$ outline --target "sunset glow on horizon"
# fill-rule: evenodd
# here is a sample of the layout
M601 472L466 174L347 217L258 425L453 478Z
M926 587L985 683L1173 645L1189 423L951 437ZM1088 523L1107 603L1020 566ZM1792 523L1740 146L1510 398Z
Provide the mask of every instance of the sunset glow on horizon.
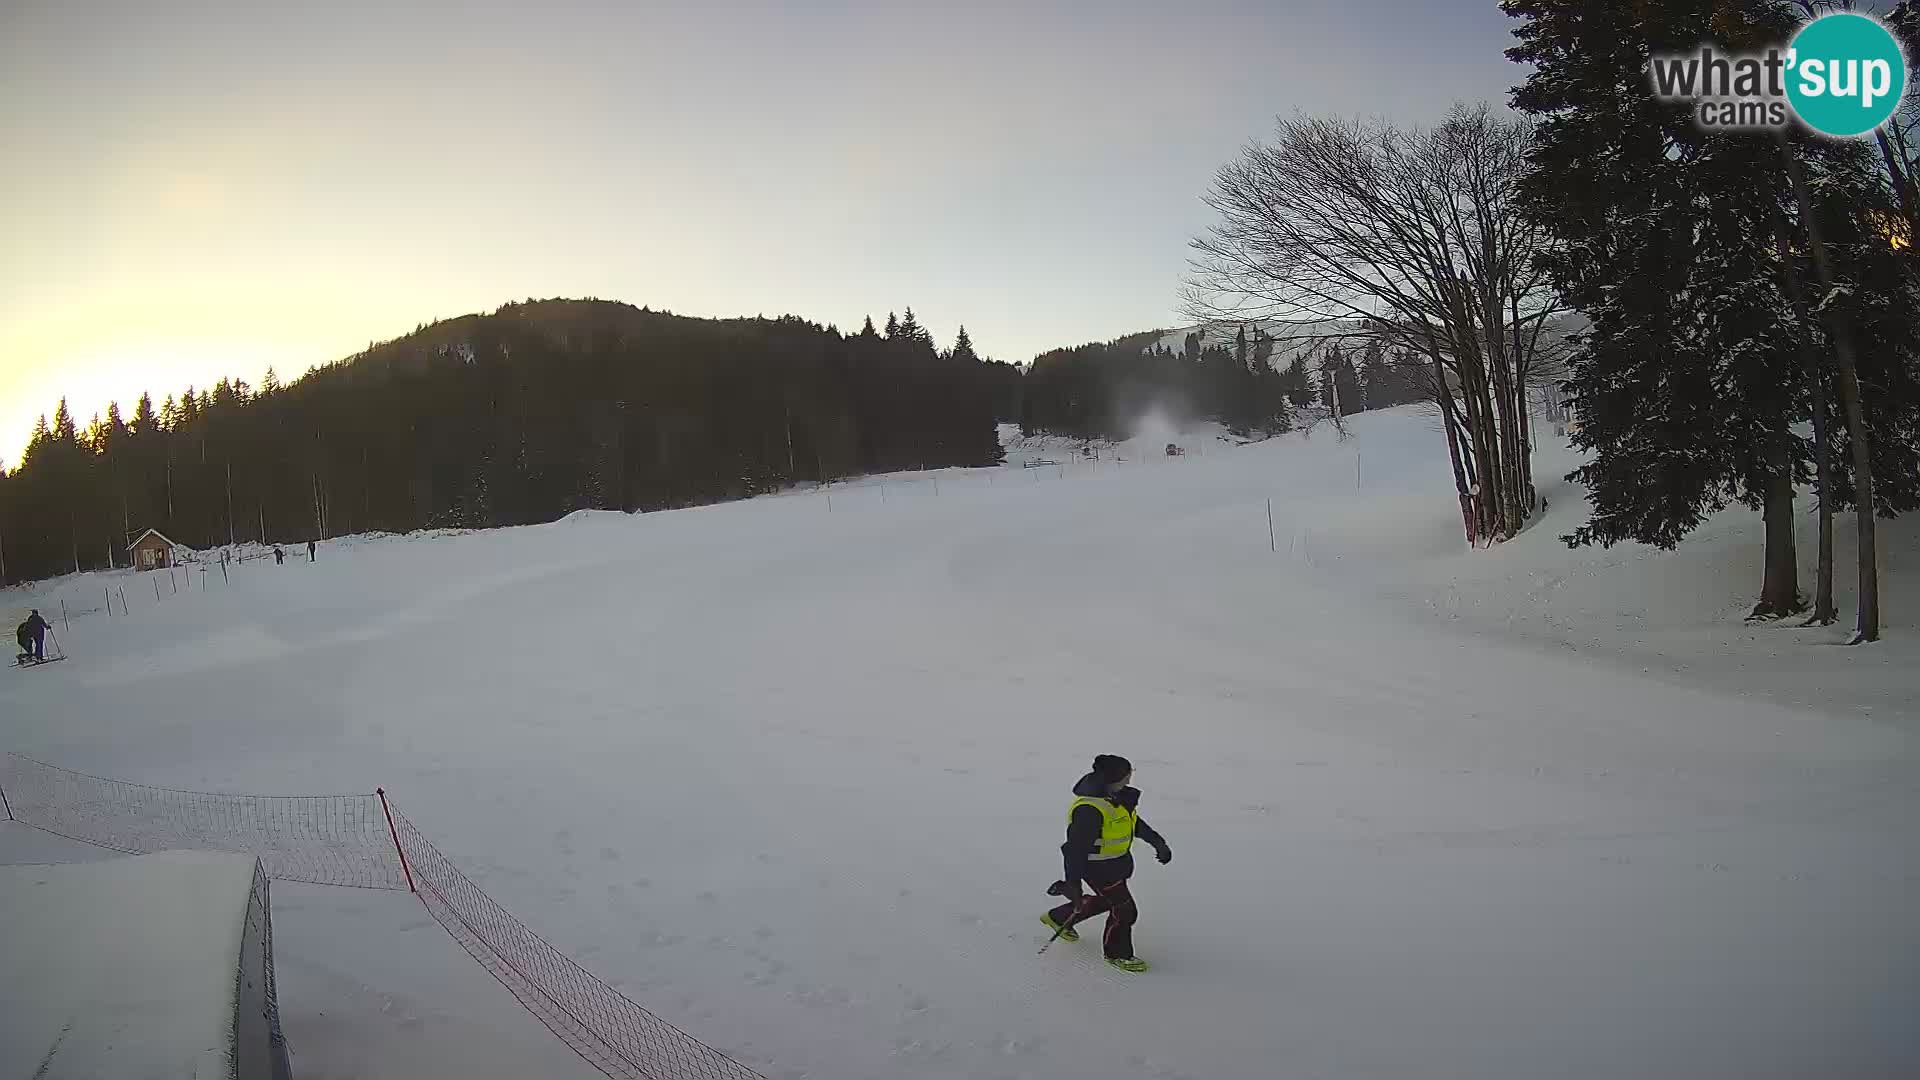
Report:
M126 415L144 390L155 400L231 376L256 384L271 365L283 381L429 322L531 297L599 297L703 316L795 314L848 330L911 305L944 346L963 322L984 355L1020 362L1043 350L1175 323L1187 241L1207 220L1199 198L1216 168L1284 111L1386 112L1429 121L1453 99L1500 100L1513 77L1498 57L1508 27L1493 3L1464 13L1398 0L1396 44L1339 21L1338 6L1280 15L1261 5L1105 5L1090 15L1073 6L655 6L612 13L590 4L281 8L222 2L168 6L28 1L0 15L0 135L9 164L0 185L0 467L13 467L33 422L65 397L80 426L116 399ZM1395 90L1364 70L1395 69ZM1432 89L1407 102L1413 80Z

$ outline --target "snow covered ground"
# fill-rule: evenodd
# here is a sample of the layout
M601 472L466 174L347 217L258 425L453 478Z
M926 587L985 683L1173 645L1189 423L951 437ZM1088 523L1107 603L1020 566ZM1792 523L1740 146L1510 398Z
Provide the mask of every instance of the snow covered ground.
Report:
M1757 578L1758 519L1732 511L1674 553L1568 551L1555 539L1580 516L1578 493L1549 482L1545 520L1501 550L1465 551L1439 434L1413 409L1353 417L1354 441L1316 433L1190 455L918 474L675 513L581 515L546 526L399 542L321 545L319 562L246 563L226 583L155 595L149 574L92 575L0 597L6 607L124 588L131 614L55 623L71 662L0 675L0 746L89 772L184 788L290 793L388 788L398 807L502 904L636 1001L773 1078L1859 1077L1920 1073L1920 883L1916 531L1890 528L1887 642L1839 649L1833 632L1739 622ZM586 1071L403 895L275 886L280 991L296 1075L418 1076L431 1061L468 1076L578 1075ZM1071 785L1098 751L1132 757L1146 817L1172 841L1174 864L1141 866L1139 948L1156 969L1134 977L1098 965L1095 937L1036 956ZM18 827L0 830L0 860L59 857ZM1565 471L1563 447L1543 454L1542 478Z
M240 969L256 860L237 854L178 851L69 866L15 865L0 870L0 923L6 926L8 948L0 960L0 1070L8 1077L73 1078L136 1076L153 1080L192 1080L228 1074L231 1054L241 1053L251 1065L267 1048L267 1029L256 1007L254 1024L236 1033L239 986L248 973Z

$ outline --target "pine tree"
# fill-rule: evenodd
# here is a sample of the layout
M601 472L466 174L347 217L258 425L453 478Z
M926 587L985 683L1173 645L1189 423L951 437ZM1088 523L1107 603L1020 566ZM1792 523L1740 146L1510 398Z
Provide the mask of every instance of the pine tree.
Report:
M58 444L72 444L78 441L76 428L68 407L66 398L62 397L59 401L54 418L51 438Z
M43 412L38 418L30 436L28 444L23 455L22 463L23 467L52 442L53 437L45 414Z
M953 361L970 364L979 363L979 358L975 352L970 338L963 324L959 329L950 357Z
M270 365L264 375L260 390L259 396L264 397L273 395L282 388L274 368Z
M129 431L123 419L118 401L109 403L103 430L105 444L101 448L103 452L109 452L125 444Z
M1342 415L1352 415L1363 411L1364 403L1357 371L1350 353L1343 356L1335 371Z
M901 324L895 313L890 310L884 333L884 338L889 341L893 341L899 338L901 329Z
M878 335L870 315L867 315L864 319L862 328L858 336L864 339L872 339L877 337Z
M1256 329L1250 359L1254 425L1269 436L1281 434L1292 427L1292 418L1284 375L1272 365L1274 340L1262 330Z
M1283 374L1284 388L1291 404L1296 409L1303 409L1312 404L1313 394L1312 382L1304 356L1296 354L1287 366Z
M1509 57L1534 67L1514 96L1515 108L1541 118L1526 189L1533 217L1563 243L1547 264L1557 289L1592 323L1569 360L1568 393L1582 420L1574 442L1593 457L1568 477L1587 485L1593 514L1566 542L1612 544L1627 538L1668 548L1731 498L1765 511L1768 566L1755 614L1783 614L1799 607L1793 548L1792 495L1804 453L1791 427L1800 416L1805 384L1794 356L1790 306L1781 291L1773 238L1785 188L1772 139L1700 128L1685 105L1656 100L1644 71L1649 53L1683 52L1706 40L1727 48L1727 28L1764 26L1767 36L1786 41L1793 21L1783 5L1767 0L1620 5L1609 0L1504 0L1503 9L1525 20Z
M137 439L157 431L157 421L150 393L143 392L138 401L133 419L129 428L130 434Z
M912 345L922 346L930 353L934 347L930 333L919 324L911 306L908 306L898 325L898 335Z
M1812 140L1782 150L1800 220L1785 242L1789 291L1805 300L1794 279L1814 281L1821 292L1816 324L1825 331L1831 364L1816 364L1816 449L1832 453L1822 464L1820 574L1815 619L1831 618L1831 514L1835 506L1850 502L1855 508L1858 612L1855 643L1877 640L1880 624L1877 514L1891 517L1920 506L1920 353L1920 287L1910 247L1895 247L1904 208L1859 144ZM1824 399L1838 396L1838 414L1824 417ZM1794 249L1806 252L1803 266Z
M1361 402L1364 409L1371 410L1387 408L1401 403L1396 393L1396 380L1385 359L1383 347L1377 342L1370 342L1364 351L1359 377Z
M1320 394L1322 406L1332 411L1338 404L1337 415L1342 417L1362 411L1362 398L1358 376L1347 350L1337 344L1329 348L1320 368Z

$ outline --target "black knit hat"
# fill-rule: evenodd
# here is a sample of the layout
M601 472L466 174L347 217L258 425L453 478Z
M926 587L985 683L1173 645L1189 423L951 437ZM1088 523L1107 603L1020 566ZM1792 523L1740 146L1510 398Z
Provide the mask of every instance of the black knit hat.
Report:
M1125 758L1115 755L1097 755L1092 764L1091 771L1105 783L1120 783L1134 770L1132 764Z

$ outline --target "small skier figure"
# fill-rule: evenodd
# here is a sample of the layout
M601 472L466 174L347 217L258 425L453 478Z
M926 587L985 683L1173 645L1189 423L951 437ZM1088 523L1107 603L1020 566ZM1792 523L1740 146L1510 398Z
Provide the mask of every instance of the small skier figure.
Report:
M1135 866L1129 850L1136 835L1154 847L1160 864L1170 863L1172 855L1168 842L1137 815L1139 791L1127 785L1134 769L1124 757L1101 754L1093 760L1092 770L1074 785L1063 852L1066 878L1049 891L1065 897L1068 902L1042 915L1040 920L1069 942L1079 940L1073 925L1105 911L1108 915L1102 942L1107 962L1122 971L1146 972L1148 965L1133 954L1132 930L1139 912L1127 884ZM1082 882L1093 890L1090 895L1083 895Z
M276 561L276 565L284 565L285 555L283 549L276 545L273 550L273 555Z
M307 546L309 555L309 562L316 562L316 541L310 539Z
M22 663L29 660L38 661L44 660L44 639L49 627L37 610L33 608L28 618L19 625L16 632L16 639L21 651L19 659Z

